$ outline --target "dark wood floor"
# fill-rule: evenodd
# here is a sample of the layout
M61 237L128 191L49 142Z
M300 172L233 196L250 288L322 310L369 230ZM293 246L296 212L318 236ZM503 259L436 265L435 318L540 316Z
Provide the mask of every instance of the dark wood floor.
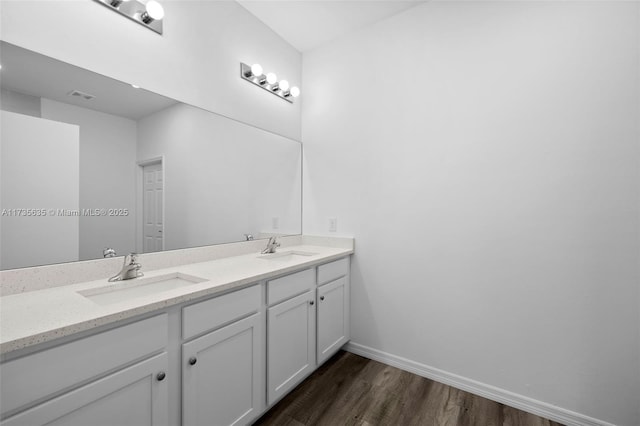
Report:
M346 425L371 426L391 425L396 426L423 425L454 426L560 426L559 424L457 389L350 353L341 351L321 367L255 423L262 426L270 425L285 426L317 425L338 426Z

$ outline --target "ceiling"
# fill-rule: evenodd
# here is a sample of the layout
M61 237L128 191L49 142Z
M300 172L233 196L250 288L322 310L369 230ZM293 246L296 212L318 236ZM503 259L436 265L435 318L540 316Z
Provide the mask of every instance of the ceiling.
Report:
M5 42L0 42L0 61L2 68L0 79L0 86L4 89L32 96L45 98L135 120L139 119L176 103L176 101L142 89L135 89L130 85L16 46ZM75 89L95 96L94 100L86 100L80 97L68 96Z
M244 7L298 50L304 52L315 48L338 37L394 15L412 7L426 2L426 0L281 0L236 0Z

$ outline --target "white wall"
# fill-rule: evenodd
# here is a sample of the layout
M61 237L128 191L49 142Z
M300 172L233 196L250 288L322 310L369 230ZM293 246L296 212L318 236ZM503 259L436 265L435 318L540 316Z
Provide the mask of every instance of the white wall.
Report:
M77 126L5 111L1 111L0 160L0 210L2 214L0 222L0 269L8 269L78 260L78 216L58 215L58 209L78 211L79 131Z
M33 96L2 88L0 91L0 109L7 111L14 112L19 114L28 115L36 117L41 117L41 102L40 97Z
M120 256L135 251L136 231L136 218L135 214L136 202L136 152L137 124L133 120L43 98L42 103L42 118L79 125L80 150L79 205L83 209L128 209L130 215L122 216L81 216L79 221L80 251L80 260L101 258L105 247L113 247Z
M242 240L247 232L257 237L260 233L300 234L301 230L301 147L298 142L183 104L177 104L138 121L138 161L142 162L160 157L164 158L164 199L165 203L164 226L165 250ZM279 217L279 229L272 229L272 217Z
M0 35L3 40L128 83L134 83L154 92L258 126L295 139L300 139L300 103L290 104L240 79L240 62L262 64L266 70L272 70L293 84L301 85L301 55L292 47L236 2L229 0L174 0L161 2L165 9L164 34L160 36L95 2L86 0L21 0L17 1L1 0Z
M639 2L431 2L304 54L303 138L305 154L304 233L327 234L327 217L338 217L338 235L354 235L357 242L352 288L352 336L354 342L588 416L626 426L640 425L639 292L640 227L639 62Z

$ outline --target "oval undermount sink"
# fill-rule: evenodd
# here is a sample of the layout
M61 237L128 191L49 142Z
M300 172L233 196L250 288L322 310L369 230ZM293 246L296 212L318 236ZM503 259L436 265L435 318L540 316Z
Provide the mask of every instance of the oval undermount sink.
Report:
M258 258L267 260L282 261L287 261L296 260L311 256L318 254L318 253L309 252L294 250L288 250L290 251L285 251L268 254L258 256Z
M76 292L84 297L100 305L107 305L135 298L147 296L165 291L176 289L207 281L206 279L201 278L177 272L159 276L120 281L116 283L100 287Z

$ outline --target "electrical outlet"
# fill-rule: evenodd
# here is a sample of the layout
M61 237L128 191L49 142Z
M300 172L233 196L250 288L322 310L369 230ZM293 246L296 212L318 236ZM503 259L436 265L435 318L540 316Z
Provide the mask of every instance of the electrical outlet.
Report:
M331 217L328 221L328 228L329 232L337 232L337 218L335 217Z
M273 217L272 220L272 229L278 229L279 227L279 217Z

